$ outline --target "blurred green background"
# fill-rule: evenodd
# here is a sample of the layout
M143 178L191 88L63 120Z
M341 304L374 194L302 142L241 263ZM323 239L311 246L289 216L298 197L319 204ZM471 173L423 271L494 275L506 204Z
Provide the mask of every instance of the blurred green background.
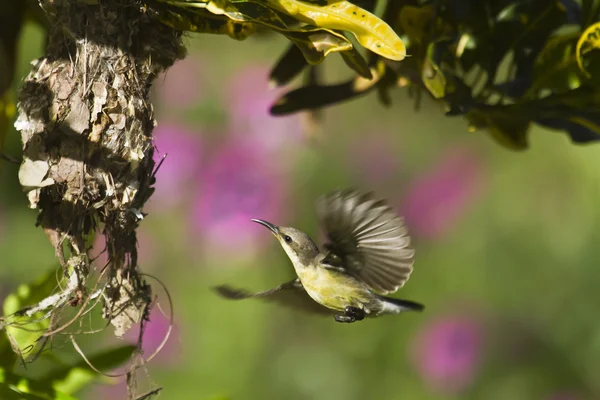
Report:
M139 233L141 267L166 283L175 306L175 331L163 352L147 368L148 378L140 380L164 387L163 399L548 399L600 399L600 319L596 308L600 301L600 245L600 146L574 147L565 135L539 129L533 131L530 150L520 153L507 151L490 140L485 132L467 133L465 120L445 117L441 106L426 98L419 113L404 88L395 91L392 108L382 108L373 95L323 111L323 125L315 131L307 113L281 119L269 117L266 110L281 92L269 90L267 83L269 69L288 43L273 34L237 42L220 36L188 36L189 56L158 79L155 89L157 159L169 153L158 175L157 191L150 203ZM283 251L267 231L248 220L255 217L303 229L321 242L313 205L316 198L328 190L350 186L371 190L388 199L407 219L417 253L414 274L397 296L426 304L426 312L394 316L347 325L259 301L229 302L216 296L210 287L224 283L253 290L265 290L293 277L293 270ZM41 229L34 228L36 212L28 209L17 179L18 166L0 163L0 297L56 265L52 250ZM34 25L27 25L20 44L18 76L26 76L29 62L42 53L42 33ZM125 396L122 379L88 389L81 397L92 399ZM167 330L168 318L156 311L148 328L146 348L150 352ZM350 73L338 57L325 62L324 73L332 80L344 80ZM108 330L84 341L89 352L97 351L114 341ZM5 151L19 154L19 135L11 130ZM159 285L154 287L167 314L168 305ZM65 343L54 350L73 356ZM99 238L93 251L101 254L103 238Z

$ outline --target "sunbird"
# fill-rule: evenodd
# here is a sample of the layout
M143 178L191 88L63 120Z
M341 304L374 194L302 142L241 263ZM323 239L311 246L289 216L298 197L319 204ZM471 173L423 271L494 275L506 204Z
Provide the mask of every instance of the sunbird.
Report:
M336 322L349 323L386 314L398 314L408 310L423 311L424 305L411 301L392 298L383 295L395 292L404 285L412 273L415 251L411 246L407 228L404 221L385 200L377 199L373 192L362 192L352 189L334 191L317 199L317 215L329 241L323 247L325 251L320 251L316 244L306 233L291 227L281 227L260 219L251 219L270 230L283 248L293 264L297 278L269 290L253 293L223 285L215 288L219 294L229 299L263 298L321 314L333 314Z

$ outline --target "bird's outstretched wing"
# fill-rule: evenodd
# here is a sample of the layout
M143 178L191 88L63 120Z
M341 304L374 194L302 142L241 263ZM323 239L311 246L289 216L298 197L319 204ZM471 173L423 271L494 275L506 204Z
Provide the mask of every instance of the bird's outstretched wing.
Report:
M363 282L375 291L384 294L394 292L406 282L413 270L414 249L410 245L410 238L403 219L384 200L376 199L372 192L365 193L354 190L335 191L317 200L317 212L322 226L330 242L324 246L331 252L328 258L333 264L341 266L351 275Z
M332 315L334 311L322 306L314 301L307 293L299 280L295 279L278 286L272 289L260 292L252 293L242 289L234 289L226 285L218 286L214 288L221 296L229 299L238 300L250 298L261 298L304 311L324 315Z

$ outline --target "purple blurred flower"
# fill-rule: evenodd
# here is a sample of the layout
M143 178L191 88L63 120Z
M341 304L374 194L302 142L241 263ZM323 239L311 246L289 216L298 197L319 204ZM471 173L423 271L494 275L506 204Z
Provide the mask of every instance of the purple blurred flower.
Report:
M198 182L198 174L202 151L200 136L178 125L168 123L159 125L154 131L156 148L155 159L158 164L164 155L168 154L157 173L155 186L156 190L148 204L151 210L156 211L164 210L164 208L179 205L185 198L191 194L192 183Z
M229 80L227 91L227 106L230 113L230 132L236 132L234 140L243 141L268 152L289 149L289 144L299 144L303 138L302 122L298 114L284 117L274 117L270 115L269 109L275 100L284 92L280 89L269 89L268 84L270 66L256 65L255 66L245 67Z
M100 384L94 385L94 389L90 389L90 393L86 398L94 400L115 399L120 399L127 398L127 388L126 377L121 377L123 378L111 379L111 384Z
M433 238L442 236L456 223L465 212L470 203L480 194L483 170L483 162L474 152L465 148L454 148L447 151L433 168L415 181L409 191L402 209L408 223L416 234L425 237Z
M476 319L465 316L458 315L442 317L429 322L416 336L416 343L413 358L417 369L423 380L435 391L447 393L457 393L469 386L473 380L479 366L484 338L483 327Z
M206 75L198 59L188 55L185 59L178 61L157 79L156 88L156 93L161 104L173 108L188 107L202 100L207 89L206 82L204 78Z
M155 305L150 314L149 320L146 324L142 344L142 348L145 359L155 353L165 338L171 323L170 318L166 317ZM176 325L173 325L168 340L154 359L159 360L161 364L168 362L174 362L181 354L181 349L178 339L178 331ZM133 344L137 344L140 330L140 325L135 325L130 331L125 334L124 340Z
M360 137L355 140L349 152L350 156L349 160L353 169L357 169L359 174L363 176L365 180L373 184L382 183L392 178L400 166L398 153L394 151L395 145L386 137L381 135L377 135L365 141L364 137Z
M193 212L193 222L195 229L199 232L213 245L229 248L239 249L254 244L257 238L267 238L261 227L249 220L253 218L259 218L275 222L281 220L283 195L285 191L281 173L269 162L269 158L262 156L249 146L237 143L227 144L216 153L201 179L202 185L199 190Z

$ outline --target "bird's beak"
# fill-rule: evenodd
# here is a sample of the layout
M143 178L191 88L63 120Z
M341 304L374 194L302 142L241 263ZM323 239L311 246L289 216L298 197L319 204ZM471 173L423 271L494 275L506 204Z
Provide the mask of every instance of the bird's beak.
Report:
M252 221L260 224L266 227L274 233L272 234L278 235L279 231L277 227L274 225L266 221L259 219L251 219Z

